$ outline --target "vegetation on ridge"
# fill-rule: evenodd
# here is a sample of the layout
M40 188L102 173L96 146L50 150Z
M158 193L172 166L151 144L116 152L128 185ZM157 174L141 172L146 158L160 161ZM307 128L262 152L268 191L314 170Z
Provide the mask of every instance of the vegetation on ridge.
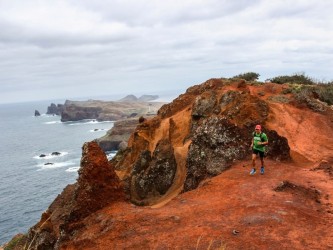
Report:
M259 79L260 74L253 72L248 72L244 73L237 75L231 78L238 78L243 79L247 81L255 81Z

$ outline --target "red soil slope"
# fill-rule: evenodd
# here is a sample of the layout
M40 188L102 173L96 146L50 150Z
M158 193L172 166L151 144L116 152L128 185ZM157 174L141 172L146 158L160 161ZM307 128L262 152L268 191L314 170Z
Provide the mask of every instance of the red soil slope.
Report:
M239 162L230 169L218 176L206 181L197 189L180 195L163 207L155 208L135 206L126 202L120 202L112 205L92 215L85 220L86 228L85 232L63 249L210 249L233 249L333 249L333 234L331 230L333 226L333 179L323 171L310 171L316 164L309 164L305 166L267 161L265 175L249 176L249 162ZM280 185L286 180L293 184ZM233 229L240 233L233 235Z

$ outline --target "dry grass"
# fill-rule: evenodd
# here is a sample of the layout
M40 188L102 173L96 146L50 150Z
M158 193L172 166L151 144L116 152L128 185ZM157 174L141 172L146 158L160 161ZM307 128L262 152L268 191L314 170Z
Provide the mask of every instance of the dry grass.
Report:
M220 240L211 239L208 244L207 248L204 246L200 247L200 243L203 235L201 235L197 240L196 246L196 250L202 249L213 250L226 250L227 248L226 242L225 244L222 239Z

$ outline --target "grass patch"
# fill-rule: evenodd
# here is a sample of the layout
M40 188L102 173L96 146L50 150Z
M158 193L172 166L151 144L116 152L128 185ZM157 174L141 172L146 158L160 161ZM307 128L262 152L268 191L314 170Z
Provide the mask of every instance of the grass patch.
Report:
M9 242L4 246L4 250L8 250L21 249L25 249L26 239L27 241L27 236L23 234L18 234L20 235L17 235Z
M290 101L291 100L287 97L283 95L278 95L274 96L271 96L267 99L273 102L282 103L289 103Z

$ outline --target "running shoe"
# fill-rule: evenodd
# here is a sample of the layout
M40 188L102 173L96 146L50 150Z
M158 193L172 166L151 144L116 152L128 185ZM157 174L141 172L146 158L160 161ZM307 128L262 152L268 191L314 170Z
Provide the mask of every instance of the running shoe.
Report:
M263 175L265 171L264 168L264 166L262 166L260 170L260 173Z
M253 168L250 173L250 175L254 175L256 173L256 169L254 168Z

